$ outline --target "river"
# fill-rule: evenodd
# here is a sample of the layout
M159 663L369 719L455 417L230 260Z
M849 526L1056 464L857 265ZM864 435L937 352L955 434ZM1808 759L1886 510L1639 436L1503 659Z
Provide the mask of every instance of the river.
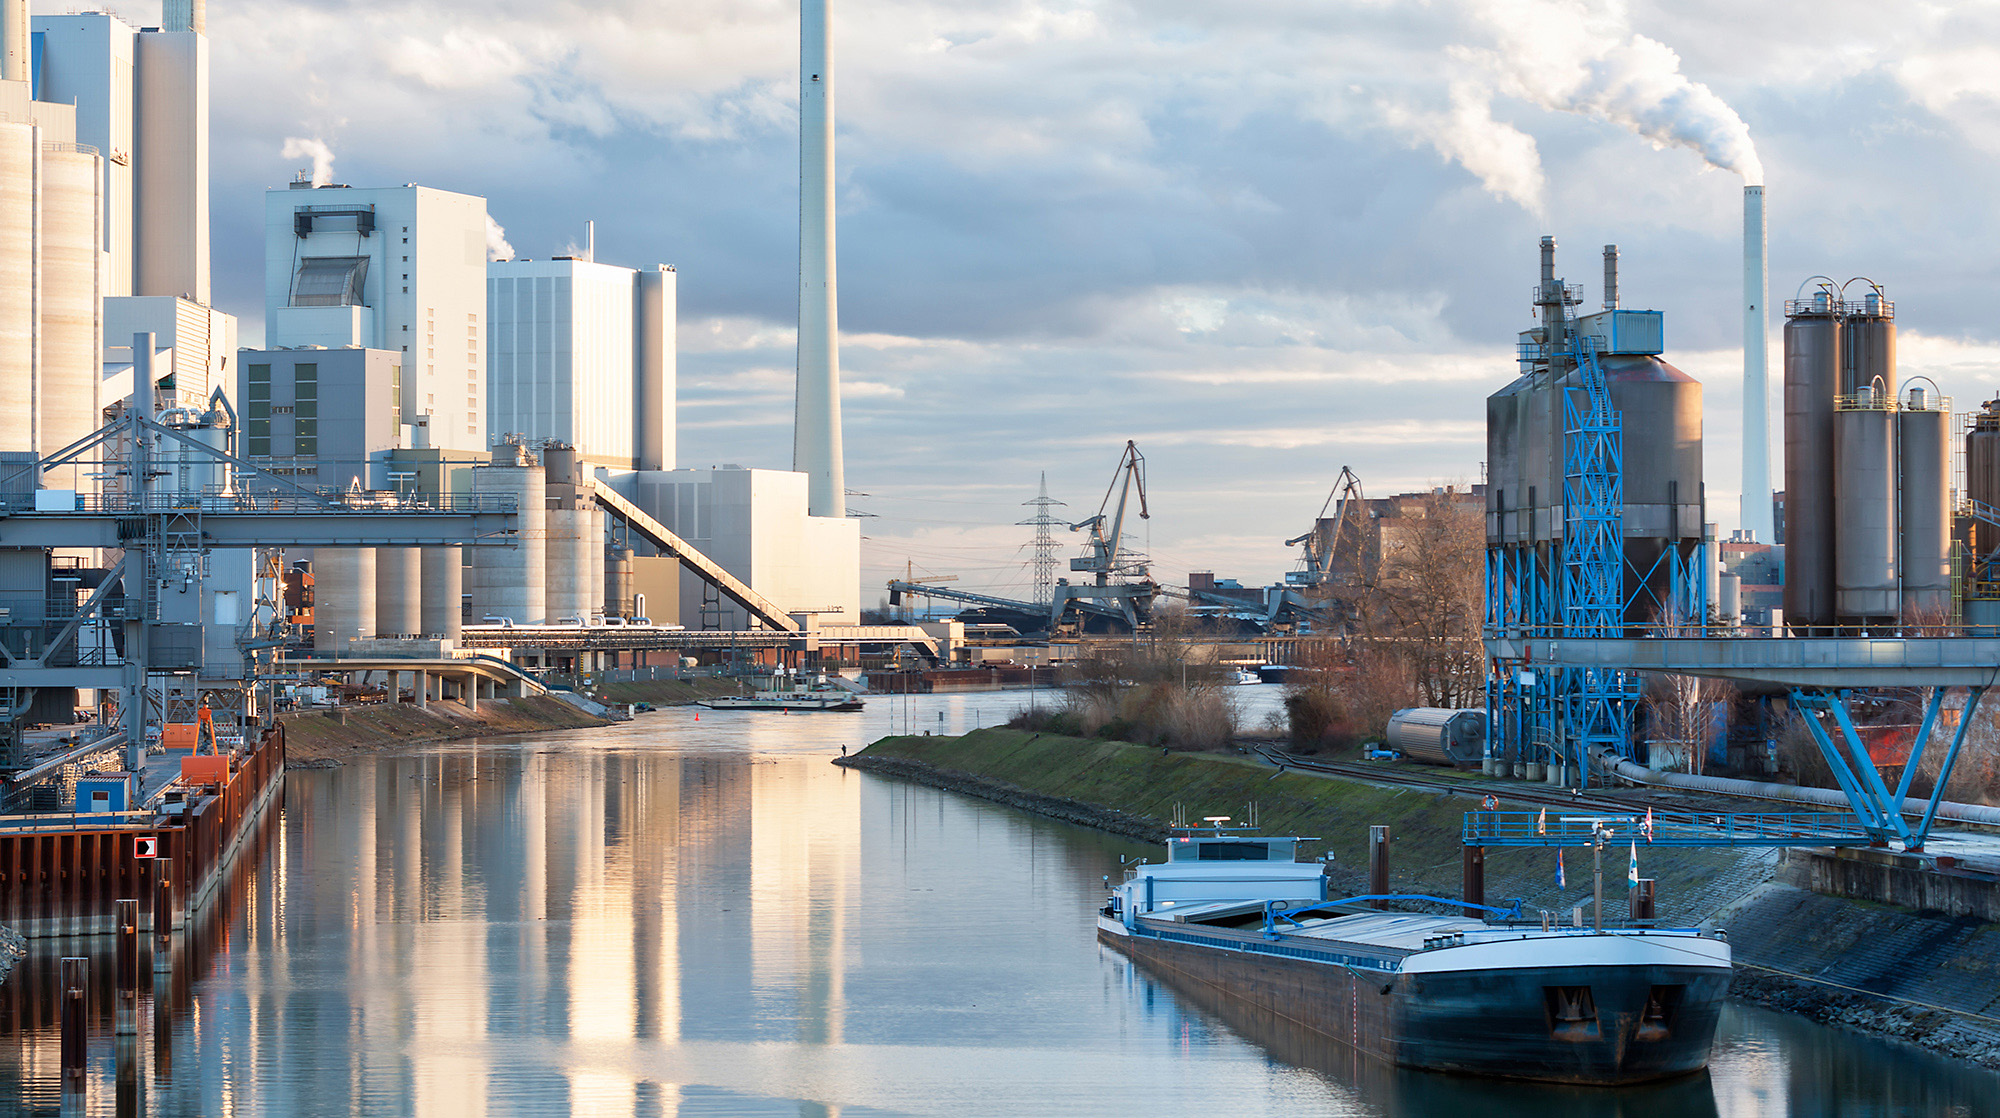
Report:
M107 1010L94 1023L85 1112L205 1115L424 1114L737 1116L1200 1115L1671 1115L1982 1114L2000 1094L2000 1077L1916 1051L1743 1006L1727 1010L1709 1072L1659 1087L1598 1091L1508 1085L1391 1070L1226 1004L1197 1004L1095 943L1090 913L1120 858L1151 853L1143 846L987 803L837 768L827 758L903 725L947 733L1000 721L1030 697L1019 693L874 699L861 714L800 716L667 710L612 728L432 747L290 776L284 809L226 900L147 995L121 1078ZM25 1113L60 1113L55 962L80 944L39 940L0 998L0 1093ZM108 945L91 943L93 978L110 975Z

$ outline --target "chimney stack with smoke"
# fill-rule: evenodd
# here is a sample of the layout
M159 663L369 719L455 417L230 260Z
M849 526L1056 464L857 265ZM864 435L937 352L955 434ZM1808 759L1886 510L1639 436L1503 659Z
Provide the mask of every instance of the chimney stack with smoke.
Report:
M1739 525L1761 542L1775 542L1770 474L1767 371L1768 353L1768 241L1765 218L1765 186L1748 184L1744 188L1744 340L1742 481Z

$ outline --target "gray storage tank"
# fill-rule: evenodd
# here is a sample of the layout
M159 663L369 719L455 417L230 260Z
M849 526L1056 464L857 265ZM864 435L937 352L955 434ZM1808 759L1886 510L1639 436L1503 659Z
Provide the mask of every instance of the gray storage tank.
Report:
M1468 768L1479 767L1483 756L1488 714L1482 709L1409 708L1395 712L1388 722L1386 737L1389 745L1411 759L1431 764Z
M1834 482L1834 406L1842 382L1841 323L1832 294L1822 291L1809 300L1788 303L1784 340L1784 405L1785 573L1783 607L1787 623L1797 626L1823 626L1835 623Z
M1950 482L1950 402L1920 386L1911 386L1897 415L1898 437L1901 586L1901 613L1905 621L1938 626L1950 620L1952 588Z
M1893 618L1899 614L1896 416L1890 403L1865 392L1837 409L1834 415L1834 548L1837 615L1854 620Z

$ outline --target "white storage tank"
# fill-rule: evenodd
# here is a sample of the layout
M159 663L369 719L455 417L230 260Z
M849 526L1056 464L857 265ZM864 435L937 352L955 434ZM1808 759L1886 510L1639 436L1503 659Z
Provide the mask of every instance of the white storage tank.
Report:
M336 654L346 651L353 640L371 638L376 634L375 601L376 560L374 549L320 547L313 550L312 567L314 582L314 647L316 651Z
M1482 709L1408 708L1397 712L1389 719L1386 736L1389 745L1412 760L1431 764L1470 768L1479 767L1484 753L1488 713Z
M493 450L493 464L473 467L473 496L510 498L516 506L518 532L511 546L483 546L476 549L473 557L472 616L476 623L489 616L507 617L516 625L543 624L547 618L546 599L547 557L547 529L546 488L542 467L523 445L506 442Z
M420 560L417 549L404 547L382 547L376 549L375 606L377 636L390 639L418 636L423 633L421 614L422 589Z
M421 585L420 630L425 637L458 640L461 635L463 600L463 562L462 549L455 547L432 547L421 549Z
M580 544L582 510L557 506L547 511L547 534L544 543L547 586L545 604L550 619L586 616L589 606L588 593L584 585L587 571L578 567L576 554Z

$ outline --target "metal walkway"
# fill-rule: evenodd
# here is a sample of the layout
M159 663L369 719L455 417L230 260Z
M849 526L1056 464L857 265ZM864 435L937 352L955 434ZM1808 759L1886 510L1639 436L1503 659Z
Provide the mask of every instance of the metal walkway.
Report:
M1609 668L1670 673L1811 688L1918 687L1985 687L2000 681L2000 637L1932 636L1894 637L1683 637L1621 638L1504 636L1485 640L1489 656L1560 668Z
M1463 826L1463 845L1482 847L1553 847L1594 845L1600 835L1616 844L1631 842L1654 847L1815 847L1869 845L1872 838L1851 813L1690 813L1686 812L1618 813L1486 812L1467 812Z

